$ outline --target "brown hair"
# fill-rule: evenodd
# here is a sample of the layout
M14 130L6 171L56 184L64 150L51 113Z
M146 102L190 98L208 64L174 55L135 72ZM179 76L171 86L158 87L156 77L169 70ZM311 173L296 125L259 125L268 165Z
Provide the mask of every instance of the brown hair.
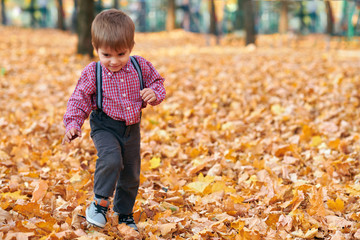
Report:
M130 17L122 11L114 9L105 10L97 15L92 23L91 30L92 38L92 42L95 49L106 46L119 51L123 50L127 48L132 49L135 43L134 40L135 25Z

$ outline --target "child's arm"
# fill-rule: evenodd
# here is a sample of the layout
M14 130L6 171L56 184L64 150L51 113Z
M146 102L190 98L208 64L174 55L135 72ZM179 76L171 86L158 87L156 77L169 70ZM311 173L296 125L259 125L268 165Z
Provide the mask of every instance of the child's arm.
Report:
M92 95L96 92L95 79L94 81L95 73L95 61L86 67L83 71L74 91L69 100L67 105L67 109L63 120L66 128L66 132L62 143L70 142L76 138L81 136L81 128L85 120L89 115L92 109Z
M139 56L136 56L136 57L140 64L141 68L143 72L143 77L145 85L145 87L140 93L143 100L147 103L154 106L160 104L165 98L166 92L163 84L165 79L159 74L155 68L150 62L143 58Z

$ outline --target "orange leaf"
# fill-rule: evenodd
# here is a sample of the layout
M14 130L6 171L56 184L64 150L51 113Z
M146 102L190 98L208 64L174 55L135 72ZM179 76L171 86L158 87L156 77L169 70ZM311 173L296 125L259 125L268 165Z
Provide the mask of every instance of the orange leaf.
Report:
M43 180L41 180L36 186L33 192L31 201L34 202L38 202L42 200L47 192L48 186L47 182Z

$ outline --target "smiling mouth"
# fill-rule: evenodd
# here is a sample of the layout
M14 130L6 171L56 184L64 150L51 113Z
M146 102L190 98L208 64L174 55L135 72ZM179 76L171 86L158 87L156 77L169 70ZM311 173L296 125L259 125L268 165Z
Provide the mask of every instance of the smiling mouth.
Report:
M110 66L110 68L120 68L122 66L118 65L120 66Z

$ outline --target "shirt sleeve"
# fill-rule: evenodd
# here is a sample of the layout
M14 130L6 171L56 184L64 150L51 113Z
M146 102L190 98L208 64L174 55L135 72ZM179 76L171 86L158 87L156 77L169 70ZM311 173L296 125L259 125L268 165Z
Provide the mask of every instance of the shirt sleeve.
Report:
M63 119L66 130L67 133L71 128L75 128L81 131L81 128L85 120L89 115L93 107L92 100L93 97L96 92L95 73L95 67L96 63L92 62L83 70L73 93L68 101L67 105L67 109Z
M151 88L154 92L156 94L157 100L149 104L154 106L159 104L165 99L166 93L165 89L164 84L165 79L160 75L152 64L148 61L142 57L138 56L135 56L139 62L142 71L144 83L146 88Z

